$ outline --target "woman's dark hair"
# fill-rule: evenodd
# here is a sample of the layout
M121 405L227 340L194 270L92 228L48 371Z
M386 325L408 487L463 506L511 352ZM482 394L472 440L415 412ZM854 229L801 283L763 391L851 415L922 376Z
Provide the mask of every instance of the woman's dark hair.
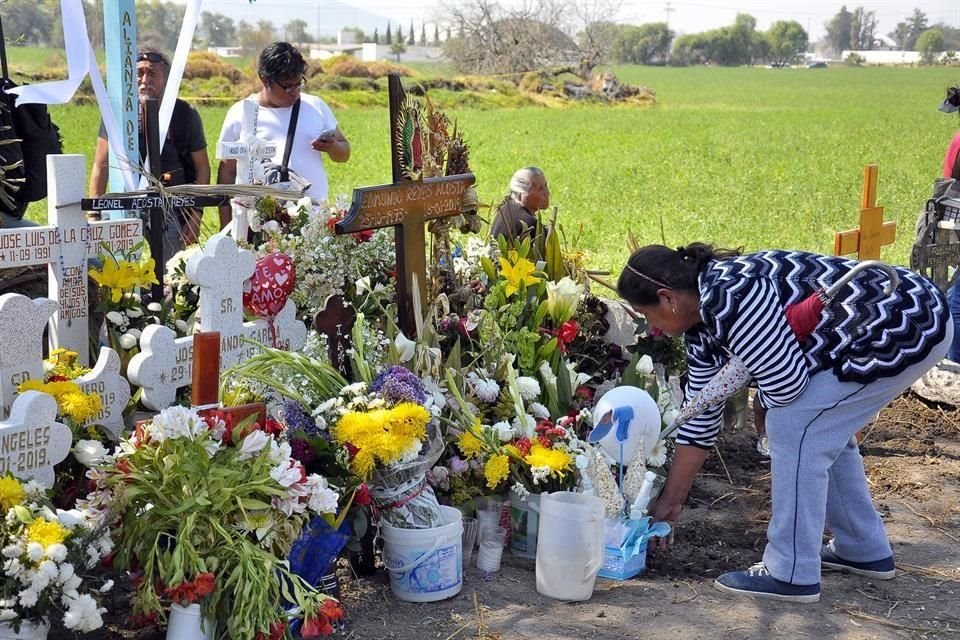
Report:
M299 50L288 42L274 42L263 49L259 57L258 66L258 75L262 78L272 81L280 79L298 78L306 72L307 64Z
M647 305L656 304L658 300L657 290L665 288L680 291L696 291L698 287L698 277L704 266L712 260L725 259L737 256L742 253L742 249L720 249L704 243L693 243L687 246L673 249L660 245L650 245L640 248L631 255L618 280L617 288L620 295L631 305Z

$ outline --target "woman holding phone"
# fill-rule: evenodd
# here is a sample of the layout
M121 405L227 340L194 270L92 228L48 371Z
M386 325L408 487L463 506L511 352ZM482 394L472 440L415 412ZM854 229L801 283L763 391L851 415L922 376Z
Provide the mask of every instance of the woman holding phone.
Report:
M351 148L329 106L319 97L302 92L307 64L299 50L287 42L276 42L267 46L259 56L258 75L263 88L245 100L255 100L258 105L256 124L256 137L276 144L277 150L272 162L280 164L287 158L286 167L311 184L305 193L318 202L328 200L328 182L322 156L325 152L333 162L346 162L350 159ZM240 140L244 108L242 100L231 106L224 121L220 137L220 142L234 142ZM223 159L220 163L217 182L221 184L236 182L236 159ZM229 223L231 214L228 206L221 208L221 226Z

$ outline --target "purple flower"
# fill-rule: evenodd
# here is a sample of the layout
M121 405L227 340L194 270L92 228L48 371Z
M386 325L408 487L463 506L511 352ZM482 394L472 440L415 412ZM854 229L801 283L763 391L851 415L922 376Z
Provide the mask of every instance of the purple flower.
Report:
M449 465L450 471L456 475L460 475L466 472L469 467L468 463L457 456L453 456L449 461Z
M283 422L289 431L309 435L317 435L321 432L317 427L315 421L304 409L298 402L291 400L283 401L280 416Z
M402 366L395 365L380 373L371 387L372 391L377 392L390 404L394 404L405 401L423 405L426 401L426 393L422 381L414 374Z
M299 438L294 438L289 440L289 442L291 449L291 456L305 466L316 459L316 453L307 441Z

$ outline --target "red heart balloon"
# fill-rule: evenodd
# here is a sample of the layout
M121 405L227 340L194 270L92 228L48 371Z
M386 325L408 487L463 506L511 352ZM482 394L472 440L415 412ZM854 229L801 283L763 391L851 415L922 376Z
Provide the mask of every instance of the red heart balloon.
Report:
M290 294L293 290L295 281L295 264L287 254L277 252L271 252L257 261L255 270L250 279L245 282L243 293L243 304L245 309L255 315L262 317L271 317L277 315L284 307Z

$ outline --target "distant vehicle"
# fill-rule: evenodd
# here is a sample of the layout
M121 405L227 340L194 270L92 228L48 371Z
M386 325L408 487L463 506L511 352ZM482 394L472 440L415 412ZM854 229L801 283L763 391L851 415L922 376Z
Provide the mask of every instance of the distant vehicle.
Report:
M827 68L828 66L827 61L812 61L806 64L807 69L819 68Z

